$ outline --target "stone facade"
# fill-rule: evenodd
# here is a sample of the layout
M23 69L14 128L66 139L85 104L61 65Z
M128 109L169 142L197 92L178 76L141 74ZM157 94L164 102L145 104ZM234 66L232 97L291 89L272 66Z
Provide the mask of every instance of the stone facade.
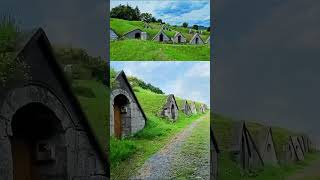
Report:
M110 40L117 40L118 39L118 35L111 29L110 30Z
M110 97L110 134L113 135L115 134L115 114L114 107L116 104L115 100L117 96L121 95L125 97L128 101L127 103L122 105L122 106L126 108L126 112L121 113L121 137L123 137L131 135L139 131L145 127L146 119L146 117L133 91L126 77L125 73L122 71L117 75L116 80L117 84L116 86L112 91Z
M192 38L189 43L192 44L197 44L198 45L199 43L200 45L205 43L204 42L198 33L195 33L193 37Z
M0 90L0 179L12 180L18 176L20 171L16 164L24 163L36 172L38 179L48 179L69 180L92 179L107 180L109 175L106 154L98 144L93 133L88 126L88 122L70 87L54 57L50 44L43 30L39 29L21 43L23 47L18 55L29 67L29 73L30 79L25 80L19 79L12 81L8 87ZM25 155L30 155L30 161L24 161ZM22 151L20 147L25 147L28 151ZM37 154L34 157L27 153Z
M191 115L192 113L189 103L188 103L186 99L183 104L182 111L187 115Z
M160 113L160 115L168 118L172 120L172 121L176 121L178 118L178 110L179 110L174 96L175 95L171 94L169 96L168 94L167 100L162 109Z
M210 36L209 36L206 41L205 43L208 44L210 44Z
M310 142L309 138L305 135L303 137L302 135L303 142L306 152L310 152Z
M201 104L199 110L200 113L205 113L206 109L204 104Z
M141 37L141 34L143 31L139 29L135 29L131 31L130 31L123 35L125 37L129 39L141 39L142 35Z
M273 166L278 164L277 154L276 154L272 132L271 128L266 128L261 130L260 130L257 135L255 142L257 144L259 151L264 163L269 165L273 165Z
M253 140L253 139L250 134L250 133L246 127L245 123L241 121L242 122L239 122L235 123L233 131L231 146L230 150L231 156L233 161L237 162L244 169L254 169L259 168L263 166L263 161L257 147Z
M162 28L158 33L159 34L155 35L156 36L152 39L153 41L166 42L170 41L170 39L164 32Z
M178 31L172 39L173 43L186 43L187 41L185 37L184 37L182 33L179 32Z
M191 102L190 105L190 109L191 107L192 114L197 114L197 110L195 102Z
M304 160L304 155L300 144L298 138L298 136L293 136L295 137L291 137L292 141L293 147L297 156L297 160L302 161Z
M305 146L304 147L303 137L302 136L298 136L297 139L300 145L301 149L304 155L306 153Z
M147 40L148 37L146 32L141 32L141 40Z
M280 159L283 164L288 164L292 162L297 161L297 157L292 141L291 137L289 137L288 142L284 145L282 153L282 155L281 159Z

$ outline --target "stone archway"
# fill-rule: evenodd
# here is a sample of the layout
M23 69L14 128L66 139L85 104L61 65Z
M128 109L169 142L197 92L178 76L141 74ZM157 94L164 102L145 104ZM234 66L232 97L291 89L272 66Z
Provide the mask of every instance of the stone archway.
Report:
M7 179L13 179L14 175L13 172L18 171L17 162L21 165L13 155L26 160L31 159L39 161L37 164L43 164L30 167L30 175L31 179L38 179L41 177L50 176L50 173L61 174L67 175L67 165L65 160L68 155L67 148L68 142L65 138L65 134L66 129L72 126L71 116L64 106L53 92L43 86L33 85L29 85L24 87L11 90L6 97L0 107L0 137L1 151L2 155L0 157L1 164L0 169L1 177ZM50 159L54 156L50 156L50 152L55 151L55 154L60 156L54 157L55 163L50 165ZM38 120L44 118L51 126L47 127L46 123L42 123ZM33 152L21 153L22 149ZM66 168L56 168L59 166L62 166ZM26 167L28 167L28 162L25 163ZM31 155L34 157L27 157Z
M117 135L115 131L116 126L118 126L116 119L119 121L119 117L120 118L121 124L120 129L121 127L121 136L118 135L119 138L130 134L131 132L131 117L133 117L133 104L134 104L128 92L122 89L116 89L111 92L110 98L111 102L110 107L110 134L114 134L116 137ZM119 111L118 113L119 109L121 114L121 106L127 109L125 111L124 113L119 115ZM122 99L120 103L118 101L117 103L117 98Z
M141 34L142 33L139 32L135 33L135 39L141 39Z
M129 112L128 111L129 99L124 95L122 94L118 94L114 99L113 111L114 113L114 131L115 137L120 138L122 137L123 129L125 129L128 125L129 127L130 122L127 121L131 119L131 115L127 113Z
M12 157L14 176L13 180L41 180L41 171L42 165L51 166L54 164L55 156L55 144L60 146L64 144L65 137L59 120L51 110L40 103L30 103L19 109L13 116L11 125L13 134L10 138L11 145ZM64 151L64 155L66 158L66 151ZM63 169L65 174L67 169Z

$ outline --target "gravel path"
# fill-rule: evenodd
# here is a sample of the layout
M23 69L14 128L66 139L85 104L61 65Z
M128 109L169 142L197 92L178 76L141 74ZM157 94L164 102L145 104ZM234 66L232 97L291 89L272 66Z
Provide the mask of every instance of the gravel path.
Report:
M195 121L180 133L175 136L168 144L157 153L147 160L142 167L138 172L136 176L129 178L132 180L142 179L143 180L154 180L173 179L175 175L172 171L172 167L174 164L175 160L181 156L181 149L183 145L186 141L189 138L200 122L204 120L204 116ZM152 146L152 144L149 145Z

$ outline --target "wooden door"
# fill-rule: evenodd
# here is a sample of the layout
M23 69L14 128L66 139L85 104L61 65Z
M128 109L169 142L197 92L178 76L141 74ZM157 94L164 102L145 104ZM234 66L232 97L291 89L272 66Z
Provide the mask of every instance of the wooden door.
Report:
M12 150L13 168L13 172L14 180L32 180L35 178L32 178L32 159L31 148L30 144L23 139L17 138L13 138L11 142L12 144Z
M121 130L122 132L121 125L121 114L119 106L115 105L114 108L114 126L115 136L118 138L122 137L121 136Z

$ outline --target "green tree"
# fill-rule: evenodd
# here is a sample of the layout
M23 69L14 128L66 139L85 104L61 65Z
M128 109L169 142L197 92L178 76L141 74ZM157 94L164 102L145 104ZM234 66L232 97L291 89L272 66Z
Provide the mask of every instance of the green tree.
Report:
M142 21L149 23L152 22L152 17L153 19L152 14L148 13L141 13L140 17Z
M151 20L151 22L157 22L156 18L154 17L152 17Z
M186 27L188 27L188 23L186 22L185 21L182 25L182 27L188 28Z
M5 87L8 81L12 80L13 79L27 79L29 78L28 73L28 68L27 64L22 61L22 57L16 57L17 45L17 40L21 33L19 28L15 21L15 19L9 15L4 15L1 17L0 26L0 86Z
M158 19L157 22L162 24L163 23L162 19Z
M111 9L110 16L112 18L117 18L127 20L133 21L134 19L135 21L140 20L140 11L138 7L134 8L133 8L127 4L128 5L123 5L119 4L121 5L115 7Z
M192 28L196 30L198 30L199 26L197 25L193 25L193 27Z
M210 31L210 25L207 29L207 31L211 32Z

